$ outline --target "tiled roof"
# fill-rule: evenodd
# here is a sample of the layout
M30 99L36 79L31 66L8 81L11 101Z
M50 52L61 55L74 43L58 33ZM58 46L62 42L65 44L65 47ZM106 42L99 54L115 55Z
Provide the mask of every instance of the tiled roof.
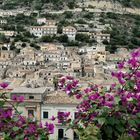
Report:
M79 100L77 100L77 99L73 97L69 97L67 94L62 91L54 91L46 95L45 100L44 98L44 103L47 104L79 104Z

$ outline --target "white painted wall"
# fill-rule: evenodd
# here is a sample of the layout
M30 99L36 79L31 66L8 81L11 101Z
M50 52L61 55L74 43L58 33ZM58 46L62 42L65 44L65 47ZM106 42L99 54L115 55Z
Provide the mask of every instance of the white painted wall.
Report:
M57 116L57 112L61 111L64 112L69 112L71 113L70 118L74 118L74 114L76 111L76 105L59 104L58 104L44 104L46 105L42 105L41 108L41 120L44 125L46 121L51 121L48 119L43 119L43 111L47 111L48 113L48 118L51 118L53 116ZM64 129L64 136L68 137L70 140L74 140L73 137L73 132L74 134L73 130L67 130L66 132L66 127L59 124L58 125L58 120L55 120L54 122L55 126L54 135L53 133L50 137L50 140L57 140L58 138L58 129Z

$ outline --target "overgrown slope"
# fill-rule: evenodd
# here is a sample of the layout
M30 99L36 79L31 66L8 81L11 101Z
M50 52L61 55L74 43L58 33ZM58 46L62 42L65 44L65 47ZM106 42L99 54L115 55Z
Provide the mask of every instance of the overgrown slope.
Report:
M140 8L140 0L112 0L115 2L116 1L120 2L123 6L130 7L135 7Z
M58 10L56 9L61 9L65 7L66 6L71 7L69 8L74 8L75 2L75 0L3 0L2 4L1 4L0 8L5 9L13 9L19 7L29 7L36 10L41 10L45 8L50 8L48 9L52 8Z
M1 5L0 8L7 9L13 9L18 7L16 6L25 7L29 7L35 9L40 10L47 7L48 5L48 8L53 8L57 10L58 9L62 9L66 7L67 5L69 8L73 8L77 5L75 4L80 1L83 2L90 1L88 0L0 0L0 2L3 4L0 4ZM128 7L135 7L140 8L140 0L109 0L114 3L117 2L121 3L123 6ZM101 1L100 2L103 0L97 0L98 2Z

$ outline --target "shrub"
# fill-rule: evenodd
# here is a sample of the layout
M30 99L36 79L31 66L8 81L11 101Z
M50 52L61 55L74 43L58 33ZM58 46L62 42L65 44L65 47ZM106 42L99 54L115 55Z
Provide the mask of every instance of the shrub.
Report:
M3 93L0 93L0 132L3 134L4 140L14 140L12 139L19 140L48 140L49 133L50 134L52 134L54 130L54 125L50 123L46 122L45 127L42 126L42 124L34 120L32 116L30 116L27 118L26 118L18 111L18 107L24 100L24 96L20 96L12 95L11 100L12 101L11 103L8 99L7 101L6 93L5 92L1 92ZM8 85L7 83L2 83L0 84L1 88L5 89ZM3 106L6 105L5 104L10 106L6 108Z
M69 127L75 130L80 136L81 140L87 139L94 139L90 137L93 136L95 140L97 139L100 140L100 139L104 140L133 139L133 138L137 140L140 139L140 100L140 48L131 53L130 57L127 61L123 61L118 63L118 72L112 72L112 77L115 77L117 79L116 82L111 85L109 89L105 87L100 87L96 85L92 85L86 88L87 89L80 90L81 88L78 82L80 81L74 79L74 78L69 76L65 77L61 77L59 84L59 88L63 90L70 96L74 96L81 101L77 108L77 115L76 119L72 120L68 117L66 118L64 115L64 124L69 124ZM62 117L61 120L62 122Z

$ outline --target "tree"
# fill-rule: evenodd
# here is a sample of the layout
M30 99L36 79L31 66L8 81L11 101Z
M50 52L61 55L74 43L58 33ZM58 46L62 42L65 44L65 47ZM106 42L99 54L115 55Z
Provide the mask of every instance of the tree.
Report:
M32 47L36 49L36 50L40 50L40 46L36 45L33 41L30 45Z
M81 24L86 24L87 22L83 19L78 19L76 22L76 23Z
M7 41L7 39L5 35L4 34L0 34L0 43L3 43Z
M58 30L56 31L60 34L62 34L62 26L60 25L58 25Z
M89 13L89 12L85 14L84 17L84 18L89 19L95 18L94 17L94 13Z
M79 42L77 41L68 41L68 44L66 45L71 46L79 46Z
M17 14L17 16L15 18L15 22L17 22L21 21L25 19L25 15L23 14Z
M136 37L140 37L140 30L139 26L135 26L137 27L134 27L132 31L134 36Z
M10 50L15 50L16 48L14 44L13 43L10 47Z
M23 35L26 37L31 38L34 36L28 31L25 31L24 33L23 31Z
M21 47L25 48L27 46L26 43L22 43Z
M139 40L135 37L134 36L131 40L131 43L135 45L140 45L140 40Z
M53 42L54 38L51 36L45 35L47 36L42 36L40 39L41 42Z
M106 48L106 50L110 52L111 53L115 53L117 49L116 45L107 45Z
M109 43L108 40L105 39L105 41L104 39L102 43L106 45L110 44Z
M16 47L15 51L18 55L20 53L20 49L17 49Z
M68 5L69 9L74 9L75 8L75 4L74 0L72 2L68 2Z
M63 43L67 43L68 41L68 36L66 35L62 35L58 37L58 40Z
M70 11L66 11L64 12L65 18L69 18L68 19L73 17L73 13Z
M111 13L113 12L109 12L106 14L108 18L114 19L118 19L118 18L117 14Z
M25 31L24 26L22 25L17 25L16 27L16 31L20 33L21 32Z
M133 5L139 8L140 6L140 1L138 0L132 0Z
M41 10L43 5L42 1L40 0L34 0L33 3L33 8L36 10Z
M76 34L76 40L78 41L85 42L89 42L90 36L86 34Z

